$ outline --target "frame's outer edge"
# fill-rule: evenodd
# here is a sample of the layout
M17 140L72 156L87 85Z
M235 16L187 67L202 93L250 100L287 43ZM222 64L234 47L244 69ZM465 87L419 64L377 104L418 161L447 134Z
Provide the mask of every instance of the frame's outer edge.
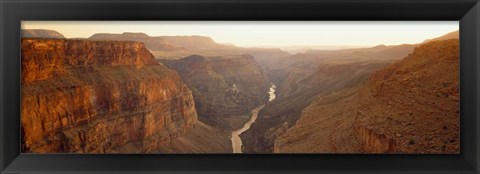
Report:
M4 123L3 102L4 99L3 94L3 85L4 87L3 77L4 73L2 72L4 71L3 64L4 55L3 50L3 43L4 41L3 32L4 14L3 16L4 11L3 8L4 0L0 0L0 68L1 66L0 73L0 154L4 154L4 147L2 142L4 142L4 130L3 132L5 121ZM0 155L0 172L1 172L5 169L6 165L3 156L4 155Z
M477 2L462 18L460 24L460 43L468 43L468 45L460 45L461 53L460 51L461 63L464 67L460 69L461 73L460 82L461 80L461 89L476 93L468 95L461 91L461 96L469 100L463 100L466 101L473 102L472 104L463 102L461 101L461 111L463 109L472 110L473 112L464 113L462 119L461 123L466 123L473 126L471 130L466 130L464 125L462 125L461 134L462 149L465 147L472 148L473 152L466 153L462 150L462 155L465 160L473 169L472 173L480 174L480 142L479 138L480 132L480 107L478 103L480 100L480 46L480 1ZM475 83L470 83L470 86L466 86L464 83L474 79ZM464 143L465 138L473 138L469 144ZM468 73L470 77L465 77Z
M4 33L5 13L4 8L5 2L10 2L13 0L0 0L0 64L0 115L0 142L2 142L4 142L6 133L5 124L6 119L4 114L5 112L4 102L7 102L4 99L5 91L4 85L5 81L3 77L7 75L4 66L5 59L4 55L6 55L3 43L4 43ZM476 139L476 153L472 154L475 160L470 164L476 169L475 173L478 173L480 169L480 152L479 141L480 140ZM480 54L479 47L474 48L474 55L471 56L477 60L475 62L476 70L470 73L475 73L477 78L480 77ZM0 174L8 166L7 162L8 163L3 155L6 150L2 143L0 143ZM471 10L474 17L477 22L480 18L480 3L477 3ZM477 47L480 42L480 37L479 32L480 26L478 23L472 27L476 30L474 35L472 39L475 40ZM476 81L476 85L477 89L475 91L477 96L471 96L476 98L477 101L480 100L480 88L477 88L480 86L480 82ZM476 126L475 129L477 132L477 137L480 130L479 126L480 122L479 115L475 115L476 118L475 122ZM475 109L476 114L480 114L480 107L477 106Z
M476 96L475 97L476 103L480 102L480 80L479 82L480 76L480 35L480 1L478 1L467 14L472 13L469 20L477 21L475 25L469 27L473 27L470 28L473 32L470 31L469 34L474 34L472 40L475 44L476 48L475 47L469 48L473 50L469 53L473 53L472 58L475 58L475 76L476 80L475 87ZM475 109L475 116L476 120L475 125L476 136L475 140L475 149L476 151L474 155L473 163L471 164L474 169L476 174L480 174L480 139L479 141L480 135L480 107L478 104ZM468 39L467 37L462 39Z
M477 37L476 41L477 43L476 45L478 46L475 53L476 53L477 63L477 104L478 103L480 99L480 82L478 78L480 78L480 49L480 45L479 47L480 41L480 2L476 2L478 3L474 7L477 12L476 18L477 22L476 31ZM480 142L479 138L480 130L480 115L476 115L477 121L476 125L477 127L477 136L475 144L477 144L477 155L476 153L477 158L477 162L476 166L474 166L478 173L480 173ZM480 106L477 106L477 114L480 114Z

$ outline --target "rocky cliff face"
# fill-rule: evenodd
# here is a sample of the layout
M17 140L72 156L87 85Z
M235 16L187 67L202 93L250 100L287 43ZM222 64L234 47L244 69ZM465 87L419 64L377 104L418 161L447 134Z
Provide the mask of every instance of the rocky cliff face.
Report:
M295 81L306 78L317 72L318 67L330 64L345 64L351 62L368 62L374 61L383 62L387 61L392 62L403 58L413 51L413 49L418 45L405 44L401 45L393 45L389 46L383 45L367 48L360 48L337 50L309 50L304 53L299 53L292 55L284 55L276 54L273 59L269 58L255 58L259 59L262 66L266 71L267 78L278 86L277 93L282 96L283 90L290 88L292 79Z
M197 111L199 115L199 120L209 125L219 128L232 130L240 127L248 118L249 111L267 100L267 91L269 86L260 67L256 62L253 57L249 55L208 57L197 55L193 55L183 59L177 60L167 60L163 61L167 66L178 71L182 78L192 90L195 99Z
M261 110L258 118L251 128L241 135L244 142L243 150L247 152L256 153L268 153L273 151L274 142L276 138L284 133L289 128L294 125L301 114L302 110L310 104L314 100L317 95L333 93L363 83L367 80L370 73L389 64L388 62L380 61L369 61L365 62L336 63L326 63L319 66L314 74L304 77L303 73L292 73L279 85L278 92L274 101L267 103L265 107Z
M417 47L414 52L398 62L373 73L366 84L342 90L335 94L318 96L306 109L302 111L302 115L295 125L276 139L274 147L275 152L308 152L335 153L339 152L352 153L459 153L459 147L459 46L458 39L453 39L428 42Z
M182 81L177 73L157 63L142 43L112 41L104 42L57 39L22 39L22 108L21 112L22 134L22 151L43 153L62 152L95 153L126 152L130 153L141 152L156 152L175 138L183 135L195 126L197 119L192 93Z
M364 111L358 114L358 121L356 122L357 134L362 149L368 152L397 152L444 153L452 153L459 152L459 43L457 38L448 40L431 41L416 48L414 52L401 61L393 65L375 73L369 78L368 87L362 93L365 99L360 106ZM382 143L371 146L372 139ZM388 144L390 148L384 148Z
M218 154L231 153L233 151L230 137L232 133L229 131L218 129L198 121L194 129L190 130L188 133L183 136L179 137L174 140L169 144L161 149L160 153L214 153Z
M144 47L143 43L129 42L93 42L81 40L47 39L22 39L22 82L31 82L37 80L42 80L54 77L58 75L66 74L67 69L79 68L87 71L91 70L96 66L131 66L156 65L158 64L150 53Z

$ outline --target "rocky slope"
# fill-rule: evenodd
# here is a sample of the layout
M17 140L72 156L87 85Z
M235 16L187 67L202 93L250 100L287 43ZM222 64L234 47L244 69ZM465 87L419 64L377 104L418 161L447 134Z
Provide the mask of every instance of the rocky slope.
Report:
M444 40L453 39L459 39L459 34L460 36L459 30L455 31L454 31L441 36L436 38L430 39L428 39L421 43L426 43L432 41Z
M405 44L401 45L395 45L389 46L383 45L367 48L361 48L338 50L310 50L304 53L299 53L292 55L275 56L273 59L261 58L257 58L266 72L267 78L278 86L278 94L285 88L289 88L290 84L284 83L286 85L282 87L283 82L289 78L301 79L310 76L316 72L318 67L324 64L332 64L368 61L395 61L403 58L413 51L413 50L416 45Z
M223 130L221 130L205 124L199 121L195 126L195 128L190 131L186 134L182 136L177 138L169 143L160 150L161 153L232 153L232 146L230 138L231 132Z
M192 94L176 72L158 64L142 43L121 41L96 41L53 39L33 39L27 38L22 40L22 105L21 109L22 139L22 152L50 153L57 152L102 153L125 152L129 153L146 152L156 152L176 138L183 135L194 127L197 121L197 116Z
M364 82L370 73L383 67L406 55L413 50L413 45L401 45L389 46L381 45L376 47L339 50L314 50L289 56L276 57L273 61L268 61L264 66L268 79L277 85L276 93L277 97L275 101L269 104L260 112L258 122L253 125L251 129L240 136L250 142L245 145L244 150L248 152L272 152L275 138L280 135L289 127L291 127L300 116L302 110L310 104L316 95L329 93L335 91L341 90Z
M304 108L309 105L316 95L321 94L335 93L337 91L357 85L366 81L370 73L389 64L389 61L368 61L362 62L335 63L331 62L320 65L315 73L307 77L297 76L290 76L281 84L282 88L277 94L275 100L266 104L266 106L261 110L258 118L251 128L241 135L244 142L243 151L251 153L268 153L273 151L273 144L276 137L284 133L289 127L293 126Z
M58 32L53 30L37 29L22 29L21 32L22 37L35 38L65 38L64 35Z
M365 85L356 86L328 95L320 95L307 108L302 111L302 115L295 125L275 140L274 151L291 153L302 152L339 153L337 152L354 153L459 153L459 44L458 39L447 40L431 41L417 47L414 52L402 60L394 64L373 73Z
M248 150L252 152L270 152L272 149L272 140L277 136L281 134L285 127L289 127L299 117L302 110L319 94L324 95L329 93L322 93L323 90L311 90L314 89L321 89L324 84L310 85L302 85L305 83L313 81L304 80L315 76L319 69L327 65L335 65L366 62L375 63L380 63L384 66L392 62L400 60L410 54L419 44L405 44L401 45L395 45L391 46L381 45L369 48L359 48L340 50L311 50L305 53L300 53L289 56L278 57L272 62L263 67L266 71L267 78L277 85L276 93L278 97L274 103L284 103L265 107L259 114L259 118L263 118L264 126L255 125L252 127L260 127L259 129L255 128L246 132L244 136L251 141L257 142L257 145L251 145ZM279 127L281 121L278 120L283 120L284 128ZM350 80L347 78L336 78L340 81L345 80ZM300 86L314 86L310 88L303 88ZM354 69L346 70L351 72L355 71ZM435 39L442 40L443 36ZM284 111L276 113L270 111L280 111ZM351 86L343 86L346 88L353 87ZM335 90L342 90L340 87ZM297 92L300 95L293 95ZM268 134L272 136L264 136Z
M252 56L248 55L239 55L225 56L207 57L199 55L193 55L183 59L177 60L164 60L162 61L167 67L177 70L182 78L192 91L200 121L217 128L232 130L239 128L242 124L248 120L248 115L249 111L267 100L267 92L269 85L261 69Z

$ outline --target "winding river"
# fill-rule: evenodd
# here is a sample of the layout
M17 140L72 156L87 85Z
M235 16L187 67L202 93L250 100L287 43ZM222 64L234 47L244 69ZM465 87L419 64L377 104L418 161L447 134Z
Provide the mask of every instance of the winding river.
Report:
M239 135L249 129L254 122L256 121L258 114L258 112L266 105L264 104L262 105L257 107L252 110L252 116L250 119L242 128L232 132L232 136L231 139L232 143L233 153L242 153L242 148L241 150L242 145L242 141ZM267 101L271 101L275 99L275 90L276 86L274 85L273 84L268 92L269 96L269 100Z

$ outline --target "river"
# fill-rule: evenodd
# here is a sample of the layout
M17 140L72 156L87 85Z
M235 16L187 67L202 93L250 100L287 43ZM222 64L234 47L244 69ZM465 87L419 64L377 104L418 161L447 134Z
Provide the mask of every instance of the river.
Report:
M242 141L239 135L249 129L251 126L256 120L258 116L258 112L266 105L264 104L262 104L262 105L255 108L251 111L252 115L252 116L250 119L242 128L232 132L232 136L231 139L232 143L233 153L242 153L242 148L241 150L242 145ZM275 99L275 93L276 86L274 85L273 84L268 92L269 96L269 100L267 101L271 101Z

